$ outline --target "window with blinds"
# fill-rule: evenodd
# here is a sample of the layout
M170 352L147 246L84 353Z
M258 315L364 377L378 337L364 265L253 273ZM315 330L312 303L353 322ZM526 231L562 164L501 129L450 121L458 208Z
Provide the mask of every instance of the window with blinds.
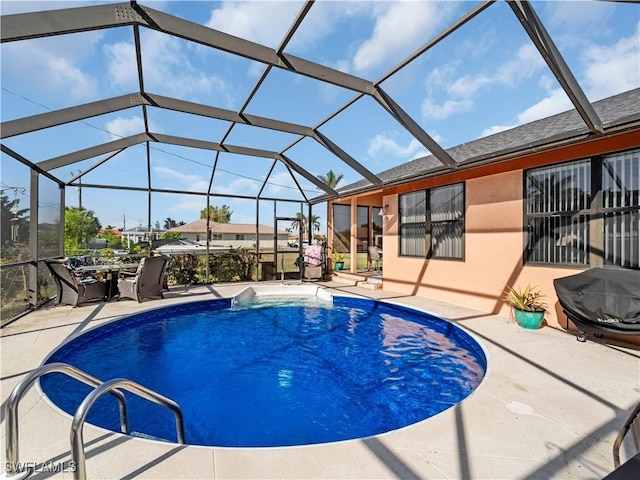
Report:
M526 262L577 265L590 265L590 255L604 265L632 268L640 268L640 149L548 167L544 167L530 170L525 173L525 192L527 244L525 250Z
M574 265L589 265L589 216L588 212L591 201L591 160L582 160L568 164L531 170L526 173L526 229L528 239L525 254L528 262L545 263L558 263Z
M630 268L639 268L640 264L640 150L613 155L605 156L602 163L602 183L604 222L604 264L613 265Z
M464 184L461 183L399 195L400 251L400 256L407 256L460 259L464 258Z
M449 258L460 259L464 258L463 246L464 220L464 192L463 183L430 189L429 198L431 214L431 257L438 258Z
M426 203L427 193L425 190L399 195L399 217L400 239L400 256L409 256L426 257L426 217L427 207Z

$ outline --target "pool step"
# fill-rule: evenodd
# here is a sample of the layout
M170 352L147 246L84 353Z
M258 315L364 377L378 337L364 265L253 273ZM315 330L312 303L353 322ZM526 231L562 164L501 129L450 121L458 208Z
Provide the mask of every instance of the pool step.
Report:
M352 286L356 286L368 289L375 290L382 289L383 284L383 280L381 272L380 273L372 274L375 272L367 272L367 274L354 274L350 272L340 271L333 271L330 279L334 281Z

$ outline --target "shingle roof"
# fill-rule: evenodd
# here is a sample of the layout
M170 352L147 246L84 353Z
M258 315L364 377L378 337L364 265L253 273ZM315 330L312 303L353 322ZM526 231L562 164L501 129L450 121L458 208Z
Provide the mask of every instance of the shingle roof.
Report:
M585 137L591 133L579 115L574 109L510 129L467 143L446 150L460 166L468 167L505 156L513 157L535 147L540 147L562 141ZM626 126L640 121L640 87L593 103L593 107L602 121L606 134ZM387 184L396 184L408 182L418 177L450 172L432 154L405 163L376 174ZM341 195L377 188L364 179L338 189Z

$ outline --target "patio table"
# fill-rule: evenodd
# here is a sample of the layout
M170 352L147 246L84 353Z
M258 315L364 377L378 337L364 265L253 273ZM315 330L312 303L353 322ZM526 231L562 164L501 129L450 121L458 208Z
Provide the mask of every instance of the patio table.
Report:
M117 285L118 273L123 270L128 270L137 269L140 263L125 263L123 264L111 264L87 265L78 267L74 270L81 272L90 272L103 274L107 284L107 301L109 301L119 293Z

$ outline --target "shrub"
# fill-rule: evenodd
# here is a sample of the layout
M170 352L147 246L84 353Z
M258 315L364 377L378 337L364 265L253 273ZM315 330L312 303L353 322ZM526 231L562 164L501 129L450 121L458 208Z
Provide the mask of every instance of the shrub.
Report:
M197 275L200 263L200 262L197 256L189 254L174 256L168 271L168 280L170 284L189 285L196 283Z

